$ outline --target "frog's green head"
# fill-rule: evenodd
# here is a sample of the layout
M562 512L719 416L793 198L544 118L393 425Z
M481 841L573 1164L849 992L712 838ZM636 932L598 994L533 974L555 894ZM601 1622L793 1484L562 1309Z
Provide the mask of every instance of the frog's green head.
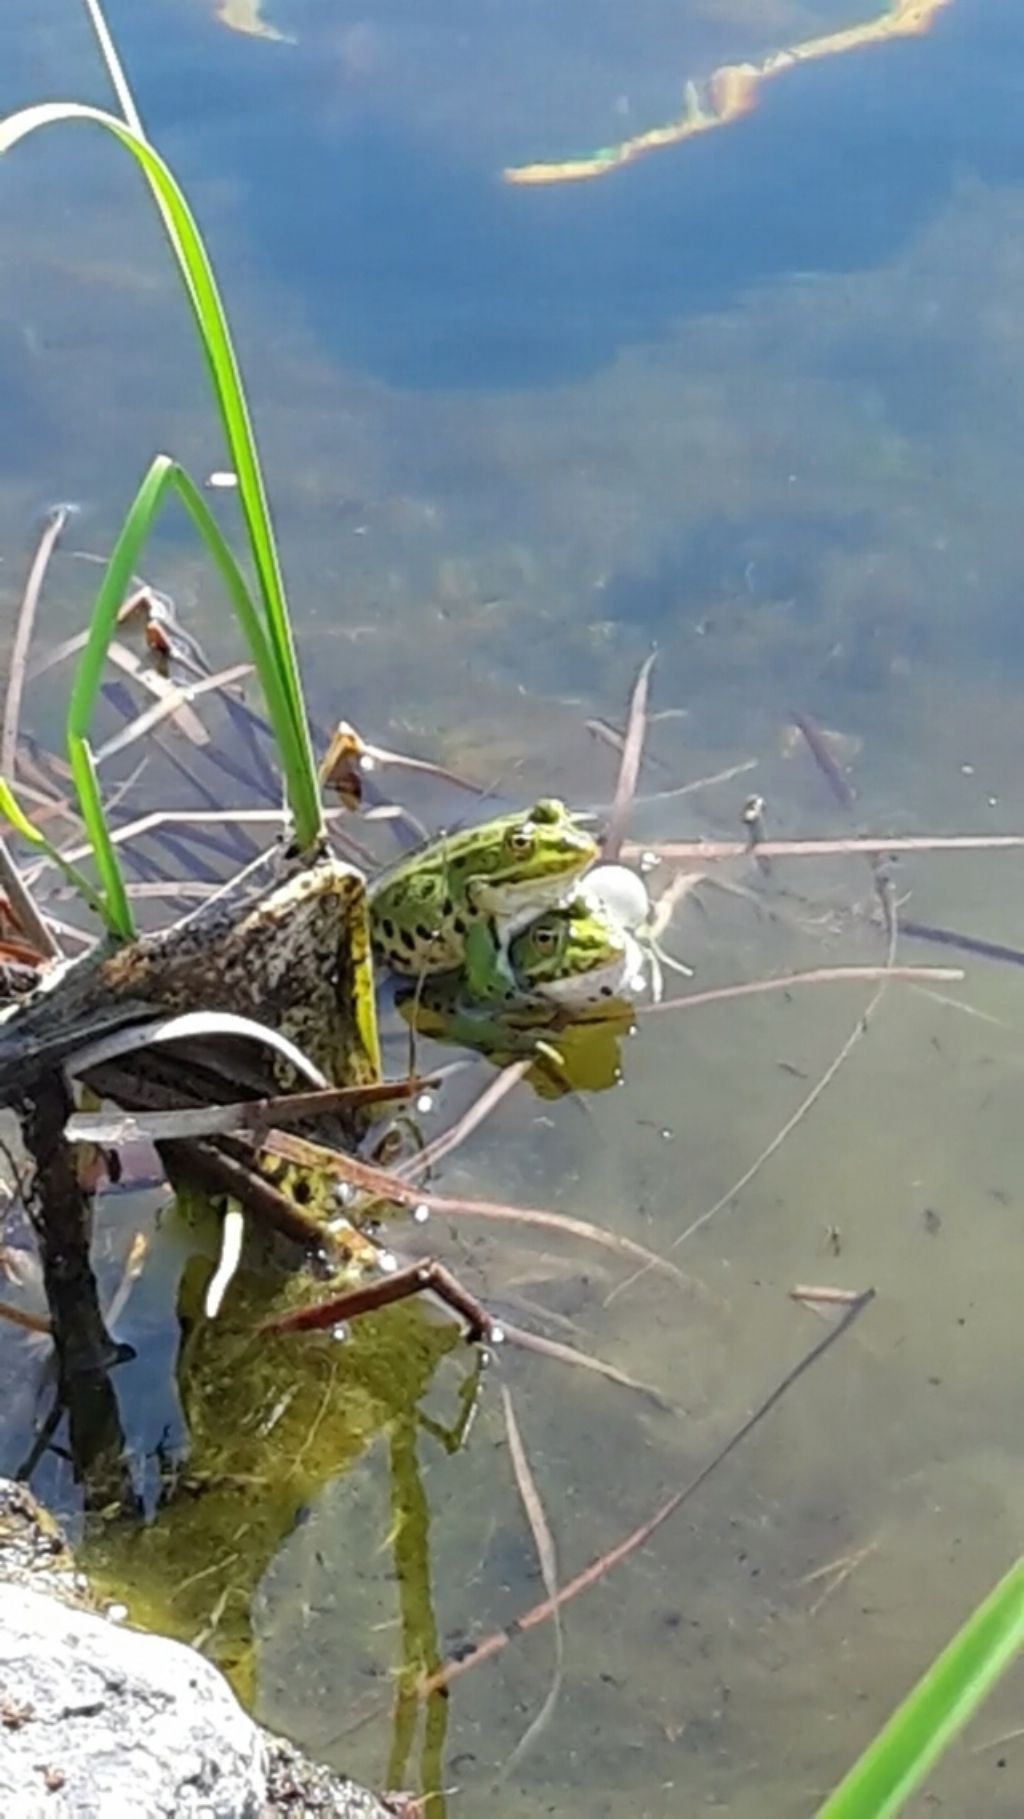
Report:
M638 950L628 931L581 895L539 916L510 942L509 960L523 995L540 997L559 1004L589 1003L612 998L625 989L637 966Z
M459 850L452 852L450 864L463 872L474 906L488 915L510 917L534 904L539 909L557 900L569 884L599 857L595 839L575 821L561 801L543 798L526 811L501 818L469 831L459 840Z

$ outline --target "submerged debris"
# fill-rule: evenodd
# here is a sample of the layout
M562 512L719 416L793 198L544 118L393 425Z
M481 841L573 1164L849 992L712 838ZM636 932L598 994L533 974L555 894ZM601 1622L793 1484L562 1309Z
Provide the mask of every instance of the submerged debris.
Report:
M692 81L685 83L683 113L676 119L580 157L506 167L503 176L507 184L532 186L581 181L600 177L650 153L674 146L742 119L756 107L762 85L801 66L829 59L870 45L925 35L952 0L890 0L890 4L873 19L807 39L789 48L770 53L755 62L720 66L699 86Z
M27 1081L59 1063L79 1044L152 1017L155 1012L222 1011L253 1017L292 1037L333 1084L368 1082L380 1076L364 888L359 874L341 862L328 857L286 879L242 914L226 905L171 929L54 969L34 996L7 1013L0 1025L0 1098L25 1087ZM270 1078L276 1085L293 1084L290 1065L273 1063Z
M392 1808L347 1778L312 1762L291 1744L266 1732L246 1715L216 1667L182 1643L122 1626L124 1606L103 1606L78 1567L57 1524L24 1487L0 1478L0 1572L5 1615L0 1651L2 1749L0 1753L0 1807L9 1814L26 1813L33 1788L44 1812L55 1793L66 1812L195 1812L197 1798L207 1813L226 1819L314 1812L326 1819L392 1819Z

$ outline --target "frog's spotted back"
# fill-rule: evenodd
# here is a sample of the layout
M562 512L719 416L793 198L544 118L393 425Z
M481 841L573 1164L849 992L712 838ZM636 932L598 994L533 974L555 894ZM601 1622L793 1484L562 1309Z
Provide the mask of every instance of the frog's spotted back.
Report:
M482 913L469 900L460 903L444 872L437 870L397 880L385 899L372 906L372 943L377 957L395 971L402 973L446 971L459 964L468 929ZM458 958L448 958L456 943L459 949Z
M401 974L429 974L458 969L464 964L466 939L475 922L544 910L598 855L593 838L575 822L562 801L543 798L528 809L438 838L399 862L370 888L374 948L380 960Z

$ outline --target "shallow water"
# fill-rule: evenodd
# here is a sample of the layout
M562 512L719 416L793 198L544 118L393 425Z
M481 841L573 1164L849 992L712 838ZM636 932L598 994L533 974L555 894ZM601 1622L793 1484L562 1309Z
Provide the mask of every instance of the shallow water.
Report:
M226 291L261 435L312 705L320 722L343 713L374 740L447 762L504 797L608 801L615 763L584 722L621 719L635 667L657 643L653 708L687 710L651 726L647 796L754 759L734 781L636 810L642 839L734 834L749 790L765 795L772 833L845 833L850 825L786 727L795 709L846 735L858 826L890 832L1011 832L1021 827L1019 505L1024 363L1019 8L956 0L929 35L838 57L777 80L748 119L588 183L516 190L499 180L504 165L579 154L674 116L685 79L850 22L854 0L752 7L743 0L568 0L553 10L424 0L372 9L298 0L265 9L293 44L227 31L198 0L109 8L147 125L187 182ZM257 1639L248 1685L264 1718L373 1782L451 1789L450 1813L806 1815L1019 1545L1019 1117L1024 981L1018 968L967 958L965 980L926 991L893 983L830 1086L751 1182L673 1254L695 1287L651 1275L605 1305L629 1269L600 1249L464 1220L427 1226L436 1249L510 1317L576 1343L663 1392L671 1406L510 1347L489 1377L468 1446L453 1455L371 1383L358 1428L280 1505L252 1508L272 1560L240 1625ZM104 549L152 451L169 447L200 475L224 465L180 301L134 175L95 134L69 128L6 159L0 183L1 592L11 621L37 516L56 497L82 503L68 548ZM659 1250L722 1198L786 1124L857 1026L872 988L831 986L639 1020L615 1089L585 1100L516 1093L438 1174L438 1189L572 1211ZM546 1695L554 1648L546 1625L464 1676L418 1737L390 1678L402 1665L504 1624L543 1595L505 1444L497 1380L509 1383L566 1579L612 1545L701 1467L824 1329L788 1292L800 1281L878 1291L859 1323L649 1544L565 1611L565 1682L553 1720L509 1776L493 1783ZM681 906L669 941L706 984L885 956L866 866L841 862L729 871L755 901L704 886ZM906 916L1020 946L1021 857L1002 853L904 860L895 876ZM106 100L84 22L64 0L31 0L6 25L0 106L61 94ZM1022 1754L1010 1687L995 1698L912 1810L1017 1814ZM123 1336L146 1347L116 1378L127 1435L144 1452L181 1421L164 1381L172 1343L167 1246L128 1302ZM218 664L237 654L231 626L179 522L169 519L146 565ZM17 1391L0 1447L7 1470L26 1454L40 1353L3 1329L0 1373ZM82 622L92 569L66 553L50 572L40 638L55 640ZM154 1218L154 1200L111 1203L100 1234L104 1286L116 1284L128 1234ZM210 1558L208 1609L179 1611L216 1652L229 1569ZM435 1422L453 1421L464 1360L445 1356L423 1396ZM42 1493L75 1508L66 1466L51 1452L36 1475ZM444 1096L430 1135L489 1077L483 1066ZM35 691L32 730L53 735L61 691ZM899 958L947 965L958 956L902 938Z

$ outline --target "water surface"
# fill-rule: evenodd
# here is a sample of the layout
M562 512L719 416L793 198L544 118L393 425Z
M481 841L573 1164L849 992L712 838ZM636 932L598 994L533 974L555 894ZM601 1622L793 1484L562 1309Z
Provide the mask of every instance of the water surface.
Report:
M226 290L262 440L312 706L520 801L543 789L586 803L610 798L615 758L584 729L588 717L620 721L636 664L657 644L654 707L687 710L652 727L648 795L756 759L732 782L637 810L644 839L735 832L745 795L759 789L778 833L844 832L849 824L785 729L795 708L843 734L864 829L998 832L1022 827L1019 500L1024 438L1024 154L1019 127L1024 28L1015 5L956 0L927 37L856 52L778 80L747 120L593 182L529 191L501 183L505 165L578 154L675 115L686 79L851 21L856 2L563 0L561 7L281 2L272 19L291 44L228 32L198 0L163 0L144 9L110 7L146 124L186 180ZM491 1785L546 1694L553 1640L542 1628L457 1682L440 1728L413 1743L389 1678L433 1624L442 1651L509 1620L541 1595L505 1448L495 1372L467 1447L454 1455L371 1384L378 1436L348 1450L269 1565L254 1606L253 1695L267 1720L371 1781L454 1788L450 1812L806 1815L1017 1547L1020 970L976 960L938 996L893 986L829 1088L745 1190L675 1253L703 1293L651 1276L605 1305L624 1273L614 1258L526 1232L436 1221L435 1246L480 1289L665 1392L672 1409L531 1355L502 1358L567 1578L611 1545L702 1464L822 1330L788 1295L798 1281L878 1290L862 1322L653 1543L566 1612L566 1683L553 1721L507 1780ZM78 547L104 549L152 451L168 447L201 475L223 464L186 318L134 174L98 136L69 128L5 160L0 188L1 583L10 622L37 516L56 497L79 501ZM588 1101L517 1093L439 1175L439 1188L574 1211L660 1249L725 1194L793 1115L856 1026L867 991L825 988L643 1021L623 1049L621 1085ZM867 867L733 871L756 901L701 887L669 937L706 983L884 956ZM896 877L907 915L1020 946L1021 860L1003 854L907 862ZM31 0L6 19L0 105L58 95L108 99L83 20L66 0ZM1021 1742L988 1746L1014 1726L1009 1689L995 1699L940 1771L920 1811L1017 1813ZM217 662L236 654L228 617L181 524L167 520L148 563ZM145 1450L176 1417L152 1348L117 1380L130 1433ZM91 571L64 555L51 573L41 636L55 640L82 622ZM24 1455L33 1381L26 1343L3 1333L3 1374L22 1387L2 1445L6 1467ZM125 1336L172 1339L158 1282L142 1282L125 1313ZM466 1360L444 1357L422 1406L449 1422ZM101 1239L115 1281L127 1233L153 1212L118 1204ZM403 1606L394 1567L396 1480L410 1526ZM73 1508L74 1489L52 1455L39 1488ZM215 1649L221 1578L212 1559L203 1634ZM36 697L37 731L55 729L56 689ZM465 1080L442 1103L438 1125L470 1096ZM906 960L950 958L904 938Z

